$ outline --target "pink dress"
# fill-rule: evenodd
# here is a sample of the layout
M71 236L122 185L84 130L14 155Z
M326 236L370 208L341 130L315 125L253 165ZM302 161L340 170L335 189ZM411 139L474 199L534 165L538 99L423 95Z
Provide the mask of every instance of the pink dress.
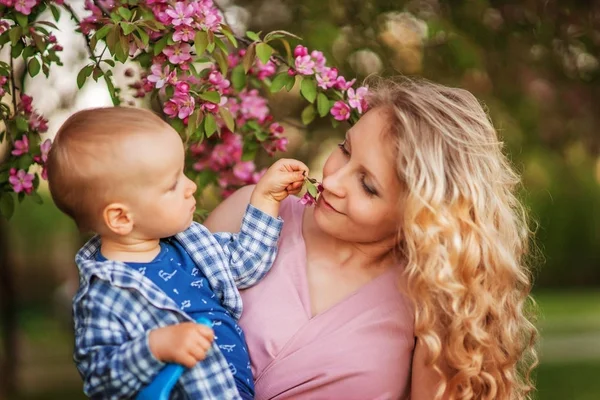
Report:
M395 270L391 270L376 278L334 306L312 317L306 272L306 251L302 233L302 219L304 207L294 196L282 203L281 215L285 222L280 242L279 252L271 271L259 284L242 292L244 310L240 323L245 332L251 358L256 387L256 399L331 399L358 400L407 398L410 384L410 367L414 345L412 308L407 298L400 293L396 285Z

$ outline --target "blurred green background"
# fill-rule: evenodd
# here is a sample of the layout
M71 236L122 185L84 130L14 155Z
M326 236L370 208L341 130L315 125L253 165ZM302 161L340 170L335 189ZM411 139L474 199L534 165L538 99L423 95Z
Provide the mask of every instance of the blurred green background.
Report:
M541 364L537 371L538 399L600 399L600 183L600 66L600 1L490 1L277 0L225 1L218 2L237 31L286 29L304 38L304 46L323 51L330 64L339 67L343 76L363 78L369 74L422 76L439 82L468 89L485 102L517 169L522 173L524 186L522 197L536 223L536 256L533 263L535 281L534 296L539 304L540 353ZM25 201L10 222L1 224L0 253L9 268L1 270L3 280L10 271L17 303L7 303L7 287L0 288L3 311L8 307L16 311L18 324L14 345L0 348L4 368L5 396L10 399L82 399L81 382L71 360L72 342L69 301L78 280L72 257L83 241L71 222L58 212L47 197L43 206ZM304 104L296 94L284 94L272 101L276 118L283 120L291 139L288 155L307 161L316 172L327 154L344 132L332 129L328 121L316 121L305 130L298 119ZM77 100L65 98L59 106L64 116ZM2 322L2 339L6 341L6 324ZM203 206L210 209L215 203L208 201Z

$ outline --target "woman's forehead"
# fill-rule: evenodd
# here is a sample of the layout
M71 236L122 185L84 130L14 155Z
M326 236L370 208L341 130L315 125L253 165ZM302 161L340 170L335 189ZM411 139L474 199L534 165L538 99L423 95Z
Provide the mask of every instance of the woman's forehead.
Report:
M383 109L377 108L368 111L347 133L346 137L351 147L352 154L361 165L370 173L376 176L379 182L383 185L387 186L398 182L396 170L397 146L396 138L392 135L387 134L389 125L389 118Z

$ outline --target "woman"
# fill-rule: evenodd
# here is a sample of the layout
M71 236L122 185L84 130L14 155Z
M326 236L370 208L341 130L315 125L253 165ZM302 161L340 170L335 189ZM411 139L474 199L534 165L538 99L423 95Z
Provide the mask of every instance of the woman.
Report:
M490 120L476 99L469 92L423 81L403 80L399 82L382 81L370 89L369 110L347 133L345 140L332 152L323 169L323 192L314 208L304 208L294 199L287 200L280 213L285 221L278 258L268 276L256 286L243 292L244 314L240 322L248 340L258 399L426 399L526 399L532 387L529 375L537 360L533 344L537 332L524 312L532 283L524 263L529 235L524 211L514 194L519 180L509 165ZM220 205L205 223L210 230L237 231L252 188L243 188Z

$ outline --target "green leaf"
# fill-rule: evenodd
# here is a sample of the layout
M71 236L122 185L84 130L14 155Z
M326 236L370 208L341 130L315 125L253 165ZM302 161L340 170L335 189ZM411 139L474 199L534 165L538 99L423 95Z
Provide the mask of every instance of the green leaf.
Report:
M250 39L254 41L260 41L260 38L258 34L252 31L247 31L246 34L246 36Z
M233 33L229 27L230 26L225 25L221 25L223 35L225 35L231 44L236 48L238 47L238 43L237 40L233 34Z
M196 33L194 40L194 44L196 51L196 55L198 56L202 56L205 52L209 43L208 40L208 36L206 32L201 30Z
M228 109L224 107L220 107L219 109L219 113L223 119L228 129L232 132L234 132L235 126L235 122L233 117L231 113Z
M213 55L219 66L221 72L225 77L227 74L228 66L228 62L227 57L223 52L221 49L217 49L213 54Z
M262 130L259 130L255 131L255 136L259 142L262 142L268 138L270 134L269 132L266 132Z
M312 197L315 198L318 196L318 191L315 185L311 183L307 183L307 190Z
M256 53L256 46L253 42L247 49L242 61L242 63L244 67L244 71L247 73L251 68L254 62L254 60Z
M217 128L216 120L212 114L206 114L206 115L204 119L204 125L206 137L209 138L216 132Z
M272 80L270 90L273 93L279 92L284 86L288 83L289 79L293 79L293 77L289 75L288 76L287 70L276 75L274 79Z
M17 116L16 120L16 124L18 131L23 132L28 132L29 130L29 125L27 119L21 116Z
M242 65L238 65L232 70L231 75L231 81L233 86L236 91L241 91L246 85L246 74Z
M257 152L260 147L259 143L251 139L252 140L246 140L244 141L242 157L242 161L250 161L255 159L256 157Z
M302 40L302 38L287 31L283 30L276 30L271 32L265 36L265 41L268 41L276 36L278 38L282 35L294 38L298 40Z
M14 199L12 193L0 192L0 212L7 220L11 218L14 212Z
M128 9L124 7L120 7L117 12L118 12L120 16L124 18L126 20L130 20L132 15L132 12Z
M213 102L211 103L219 104L221 98L218 92L214 91L207 91L209 92L204 92L200 94L199 95L200 98L206 101Z
M154 55L156 55L160 54L165 47L166 47L168 39L168 36L164 36L154 44Z
M308 104L304 109L301 114L301 119L303 124L306 125L310 124L314 119L316 116L316 112L314 107L312 104Z
M50 5L52 15L57 23L60 19L60 9L54 5Z
M288 92L292 90L295 85L296 81L296 78L293 76L291 76L291 78L286 85L286 89Z
M114 106L118 106L121 102L113 83L111 78L109 77L112 76L108 73L112 72L110 70L104 75L104 79L107 85L107 87L109 91L110 96Z
M22 154L18 159L17 164L17 168L20 169L27 171L33 162L33 157L29 154Z
M16 12L15 15L16 19L18 23L21 27L26 28L28 23L28 17L25 15L19 12Z
M320 92L317 96L317 107L319 115L322 117L326 116L329 112L331 108L331 105L328 98L327 97L324 93Z
M77 76L77 84L79 89L83 88L82 87L85 83L86 79L90 76L93 71L94 67L94 65L88 65L83 68L80 71Z
M188 119L188 124L186 128L186 137L191 137L192 135L197 129L202 117L201 111L199 109L195 109Z
M125 35L128 35L133 32L136 28L137 27L133 24L129 22L120 22L120 25L122 30Z
M138 27L136 30L138 34L144 45L144 46L148 46L149 42L149 35L142 29Z
M28 70L31 77L33 77L37 75L40 71L41 66L37 58L31 58L28 63Z
M273 52L273 48L267 44L265 43L258 43L256 47L256 53L258 57L263 64L267 64Z
M226 54L228 54L229 51L227 47L223 41L218 37L214 36L214 41L218 48L219 48Z
M315 102L317 91L317 87L316 83L313 79L308 77L304 77L301 84L301 93L305 98L305 99L311 103Z
M19 42L23 31L21 27L20 26L16 26L9 30L8 35L11 41L11 45L14 46Z
M18 58L23 50L25 48L24 47L23 43L19 41L16 45L11 46L11 57L14 59Z
M109 24L107 25L105 25L96 32L94 36L99 40L103 39L107 35L109 31L113 26L114 25Z

